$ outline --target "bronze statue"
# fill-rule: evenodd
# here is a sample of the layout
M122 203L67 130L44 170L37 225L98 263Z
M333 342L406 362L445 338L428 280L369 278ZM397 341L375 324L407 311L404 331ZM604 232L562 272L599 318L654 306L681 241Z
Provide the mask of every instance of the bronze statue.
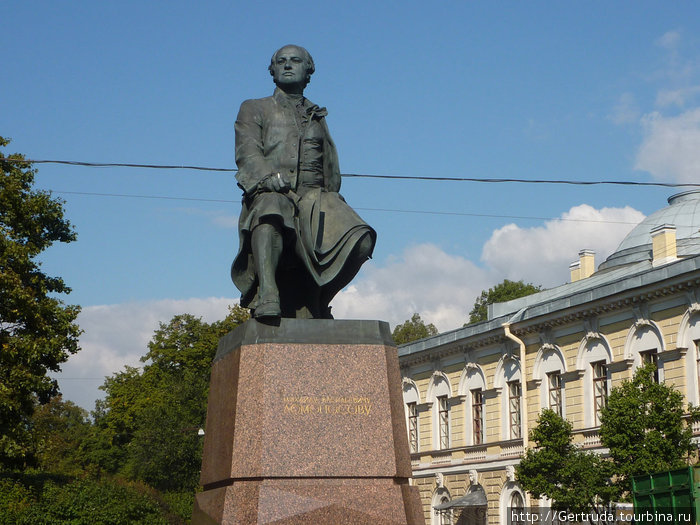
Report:
M277 86L272 97L243 101L235 123L237 176L238 185L243 191L242 209L239 221L239 250L231 269L232 280L241 292L241 305L250 308L257 319L286 317L309 318L331 318L329 303L334 296L353 279L364 262L371 257L377 234L347 204L339 192L341 180L336 150L325 121L327 111L306 99L302 93L315 69L313 59L303 47L288 45L278 50L272 57L269 70Z

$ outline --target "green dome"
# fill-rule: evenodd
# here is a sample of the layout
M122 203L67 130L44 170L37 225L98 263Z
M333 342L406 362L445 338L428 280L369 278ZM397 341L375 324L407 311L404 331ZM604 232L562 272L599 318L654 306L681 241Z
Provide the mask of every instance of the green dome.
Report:
M615 251L597 269L602 270L636 262L652 259L652 247L651 230L659 225L669 224L676 227L677 248L679 257L700 254L700 190L692 190L673 195L667 199L670 205L651 214L642 221L628 234Z

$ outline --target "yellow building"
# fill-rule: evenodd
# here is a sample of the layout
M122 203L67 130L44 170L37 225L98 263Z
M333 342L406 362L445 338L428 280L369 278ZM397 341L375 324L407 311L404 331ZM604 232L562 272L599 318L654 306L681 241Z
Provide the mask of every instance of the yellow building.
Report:
M548 506L548 502L531 501L514 478L514 468L527 445L526 436L543 408L553 408L572 423L577 442L586 449L602 451L598 433L599 413L611 388L632 377L634 370L648 360L658 364L658 380L674 385L692 403L699 404L700 340L700 190L671 196L668 206L649 216L632 230L615 252L595 270L593 251L581 250L579 261L571 265L571 283L508 302L489 305L489 320L401 346L399 352L414 483L420 490L427 524L487 522L491 525L506 525L507 507Z

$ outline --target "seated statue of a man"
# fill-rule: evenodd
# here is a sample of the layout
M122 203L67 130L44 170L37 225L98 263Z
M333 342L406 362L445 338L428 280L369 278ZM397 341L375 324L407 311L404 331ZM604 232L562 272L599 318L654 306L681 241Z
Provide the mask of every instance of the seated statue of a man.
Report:
M303 92L315 69L311 56L303 47L288 45L278 50L272 57L269 70L277 86L272 97L243 101L235 123L237 180L243 192L242 210L239 221L239 250L232 266L232 279L241 292L241 305L250 309L257 319L287 317L308 318L331 318L329 303L334 296L351 281L365 261L372 256L377 234L347 204L339 192L341 180L336 150L325 121L327 111L306 99Z

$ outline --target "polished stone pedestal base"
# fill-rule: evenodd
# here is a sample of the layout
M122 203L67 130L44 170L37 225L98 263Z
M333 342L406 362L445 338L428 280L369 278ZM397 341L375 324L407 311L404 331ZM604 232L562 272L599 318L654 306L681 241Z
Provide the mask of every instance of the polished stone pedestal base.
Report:
M192 524L373 524L424 524L417 490L407 484L411 473L397 355L386 323L375 321L348 321L283 319L278 327L250 321L221 339L212 370L201 479L204 491L197 495Z

